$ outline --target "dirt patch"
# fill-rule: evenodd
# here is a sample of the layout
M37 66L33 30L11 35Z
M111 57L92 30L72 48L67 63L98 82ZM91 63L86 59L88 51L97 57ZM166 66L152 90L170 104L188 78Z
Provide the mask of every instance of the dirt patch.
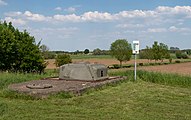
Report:
M170 73L175 73L183 75L191 75L191 62L187 62L187 63L171 64L167 65L154 66L150 66L138 67L139 70L153 71L157 72Z
M73 59L73 63L79 62L83 62L96 63L107 65L107 66L115 64L119 64L119 61L115 59L100 59L92 58L90 59ZM55 63L55 59L50 59L45 61L48 61L49 64L47 65L46 69L55 69L56 67L54 63ZM137 64L142 63L147 63L150 62L146 59L137 59ZM129 60L131 61L123 62L123 64L134 64L134 60ZM168 60L163 61L166 62L168 62ZM150 61L154 63L156 61Z
M21 93L25 93L29 95L42 98L46 98L49 94L54 94L62 91L65 92L71 92L77 95L81 95L83 92L89 88L95 88L100 87L106 84L115 83L126 79L126 77L109 77L108 79L99 81L89 82L85 81L67 80L60 80L57 78L53 78L42 80L38 80L30 81L22 83L13 84L8 87L11 90ZM48 87L44 89L43 90L44 86L48 86L47 85L52 87ZM32 86L34 87L31 88L31 86ZM28 87L29 85L30 87Z

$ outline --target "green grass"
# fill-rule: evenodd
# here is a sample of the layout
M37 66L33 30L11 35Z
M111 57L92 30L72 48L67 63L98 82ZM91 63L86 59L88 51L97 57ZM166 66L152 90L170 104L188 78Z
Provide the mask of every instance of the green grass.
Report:
M191 88L191 76L180 75L178 74L163 73L155 72L151 72L140 70L139 71L138 69L137 74L138 79L148 82L156 83L164 85L173 86L189 88ZM117 75L124 76L128 76L129 80L133 81L134 79L134 71L132 70L127 70L129 71L121 72L122 71L118 72L113 72L109 74L112 75Z
M150 81L153 77L148 77L149 81L148 82L144 80L147 77L142 77L142 74L146 74L145 76L153 75L156 73L149 73L141 71L138 72L138 79L135 83L133 80L133 71L127 71L123 72L108 73L111 75L126 75L129 79L124 82L121 82L115 85L104 86L102 89L96 90L91 90L81 96L76 97L72 97L68 94L59 93L58 95L52 96L47 99L38 100L34 99L25 99L21 97L10 97L0 96L0 119L5 120L31 120L48 120L46 119L55 120L59 119L70 120L101 120L99 119L108 120L117 120L121 119L126 120L165 120L163 119L170 120L178 119L185 120L191 120L191 88L187 86L177 85L180 82L176 82L175 81L176 85L169 83L164 85L165 82L156 82ZM1 76L0 80L6 79L5 75L3 78ZM30 79L40 78L41 76L35 77ZM21 75L20 78L25 77L25 75ZM8 83L16 82L17 81L12 81ZM3 88L7 88L5 84ZM0 92L4 91L0 88ZM6 94L10 95L13 93L8 93Z
M12 73L0 72L0 89L2 89L8 86L9 84L14 83L18 83L27 81L31 80L35 80L44 78L49 77L58 76L58 75L55 70L48 70L45 72L46 73L41 75L37 74L28 74L16 73L18 74Z

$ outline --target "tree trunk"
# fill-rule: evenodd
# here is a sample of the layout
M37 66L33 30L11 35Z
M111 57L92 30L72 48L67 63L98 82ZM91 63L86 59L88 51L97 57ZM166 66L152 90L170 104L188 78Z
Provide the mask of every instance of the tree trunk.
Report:
M122 61L120 61L120 68L122 68Z

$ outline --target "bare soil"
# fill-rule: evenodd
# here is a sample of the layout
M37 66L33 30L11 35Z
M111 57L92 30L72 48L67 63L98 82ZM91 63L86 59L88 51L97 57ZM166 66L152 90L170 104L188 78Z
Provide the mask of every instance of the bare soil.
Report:
M170 73L174 73L184 75L191 75L191 62L187 62L187 63L171 64L167 65L153 66L148 66L140 67L137 69L142 70L152 71L159 72Z
M95 63L104 64L108 66L111 65L115 64L119 64L119 61L115 59L100 59L92 58L90 59L75 59L74 58L73 63L80 62L84 62ZM55 63L55 59L50 59L48 60L47 60L49 64L47 65L46 69L55 69L56 67L57 66L53 63ZM137 63L148 63L149 61L146 59L139 59L138 58ZM123 62L123 64L134 64L134 60L129 60L131 61ZM163 61L166 62L168 62L168 60ZM156 61L152 61L150 62L155 62Z

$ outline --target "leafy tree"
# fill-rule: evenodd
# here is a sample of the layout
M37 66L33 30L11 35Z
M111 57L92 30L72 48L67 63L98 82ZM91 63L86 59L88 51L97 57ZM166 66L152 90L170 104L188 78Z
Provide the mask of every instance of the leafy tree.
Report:
M53 59L55 55L55 54L51 52L49 52L49 48L47 46L43 44L43 45L40 46L40 49L45 60L46 59Z
M71 55L65 54L58 54L56 58L56 59L55 63L57 67L61 66L62 65L67 64L72 62L72 60L70 56Z
M179 50L175 52L177 58L180 59L182 58L182 52Z
M97 48L93 50L93 55L109 55L109 50L102 50L98 48Z
M84 52L84 54L88 54L89 53L89 49L85 49Z
M168 51L168 46L163 43L158 44L158 43L156 40L152 46L152 49L153 57L155 61L161 60L162 63L164 58L165 58L169 59L170 57L170 53Z
M97 48L93 50L93 55L101 55L102 54L102 50L101 50L98 48Z
M25 31L21 32L17 29L16 29L12 26L11 22L8 24L5 22L1 23L0 24L0 70L5 71L7 70L10 71L18 72L16 71L25 72L35 72L39 73L43 72L44 68L46 67L46 63L45 63L40 50L40 43L38 44L35 43L35 38L29 35L29 33Z
M122 67L122 63L123 61L127 61L130 60L132 53L132 48L130 43L128 43L128 41L124 39L119 39L117 40L111 44L110 51L112 56L114 56L120 63L120 67Z
M49 51L49 48L45 45L44 44L40 46L40 50L43 52L45 52Z
M168 59L170 58L170 54L168 50L168 46L163 43L160 43L159 45L161 57L160 59L163 63L163 61L165 58Z
M143 51L142 49L139 55L140 60L141 59L145 59L152 60L154 59L153 55L152 48L151 48L147 46L146 47Z
M189 58L187 54L182 52L183 51L177 50L179 51L175 51L177 52L175 53L177 58L179 59L183 58L184 59L188 59Z

